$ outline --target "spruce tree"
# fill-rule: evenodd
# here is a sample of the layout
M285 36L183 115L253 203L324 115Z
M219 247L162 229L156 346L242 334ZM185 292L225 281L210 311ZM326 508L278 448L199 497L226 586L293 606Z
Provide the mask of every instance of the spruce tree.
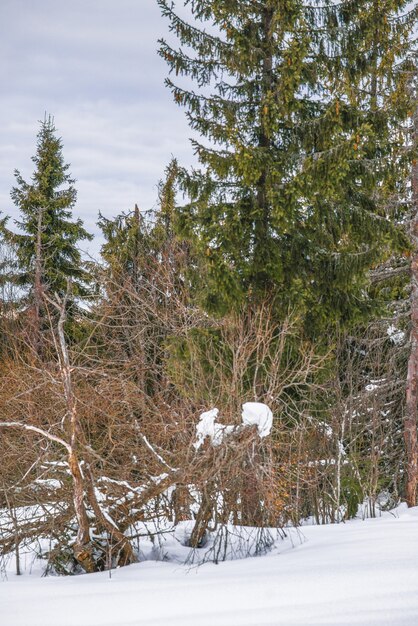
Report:
M410 103L403 73L396 68L407 50L415 13L399 18L407 2L390 0L380 3L363 0L337 4L302 3L298 0L250 2L243 0L194 0L188 3L194 18L189 23L176 14L174 2L157 0L181 46L177 49L162 39L160 52L173 73L191 78L197 85L198 91L167 81L176 102L186 107L191 127L209 142L193 141L203 170L183 174L183 185L191 201L180 211L181 228L205 258L209 277L204 306L222 311L241 303L246 296L256 300L269 296L274 298L279 311L298 306L313 330L337 320L347 322L365 314L371 303L366 298L367 271L394 252L407 249L407 238L393 216L403 208L393 201L407 164L407 152L398 125L407 118Z
M179 263L184 267L179 258L187 255L187 245L175 234L176 206L176 190L179 166L174 158L165 170L165 178L159 182L158 188L159 198L159 205L156 211L141 211L137 205L132 212L123 212L114 218L109 219L100 214L98 225L102 231L105 241L100 252L106 264L115 288L118 289L118 280L129 281L132 292L143 288L143 282L154 282L158 267L170 264L172 270L178 269L181 274ZM178 276L179 286L182 279Z
M1 232L5 241L13 247L16 256L13 271L8 274L7 279L20 288L25 302L33 307L35 324L39 330L42 325L41 319L44 294L63 296L67 289L67 282L71 279L73 295L84 296L87 292L86 282L87 276L77 244L81 240L91 239L91 235L86 232L80 219L72 220L72 210L76 201L76 190L74 186L74 180L69 173L69 165L64 163L62 139L57 136L53 118L49 115L41 122L37 140L36 153L32 160L36 166L30 182L25 181L18 169L15 173L17 185L12 189L11 197L20 211L20 219L14 221L18 227L18 233L7 228L8 216L1 221Z
M178 165L174 159L166 169L164 180L159 183L159 205L156 211L141 212L136 204L132 212L124 212L112 219L100 216L99 224L105 239L101 251L105 264L103 291L105 295L104 305L110 313L109 334L112 338L110 345L117 345L123 358L145 364L146 368L138 367L134 374L136 379L141 372L143 385L150 394L154 393L162 376L161 371L166 357L168 339L174 328L183 324L182 316L186 312L190 302L188 274L193 263L189 254L189 246L175 234L173 225Z

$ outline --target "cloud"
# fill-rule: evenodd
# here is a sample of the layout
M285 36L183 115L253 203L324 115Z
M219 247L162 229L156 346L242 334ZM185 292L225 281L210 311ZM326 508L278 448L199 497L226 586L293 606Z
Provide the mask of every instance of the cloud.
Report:
M61 0L2 0L0 4L0 79L2 86L0 140L0 210L16 218L17 212L10 199L10 190L14 183L13 171L17 167L27 179L32 173L31 157L35 151L35 139L44 111L53 114L58 131L63 140L65 161L71 163L71 173L77 179L78 199L75 214L82 217L88 229L97 234L96 220L99 210L108 217L137 203L146 210L156 203L156 186L172 154L187 166L195 161L188 139L191 134L183 111L174 104L163 82L168 69L156 53L158 38L166 34L168 24L160 15L155 0L74 0L68 2ZM99 243L98 239L90 249L97 255Z

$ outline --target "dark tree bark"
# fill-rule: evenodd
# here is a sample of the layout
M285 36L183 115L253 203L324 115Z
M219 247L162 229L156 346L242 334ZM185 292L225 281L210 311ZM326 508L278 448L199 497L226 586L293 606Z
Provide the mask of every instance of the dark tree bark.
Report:
M413 248L410 270L411 274L411 294L410 298L411 308L410 354L408 364L406 394L406 410L404 422L404 437L406 456L406 482L405 493L407 505L411 507L416 505L418 474L418 444L417 440L418 394L418 167L417 160L414 158L411 177L413 212L411 223L411 237ZM413 144L416 148L418 144L418 106L416 106L413 118Z

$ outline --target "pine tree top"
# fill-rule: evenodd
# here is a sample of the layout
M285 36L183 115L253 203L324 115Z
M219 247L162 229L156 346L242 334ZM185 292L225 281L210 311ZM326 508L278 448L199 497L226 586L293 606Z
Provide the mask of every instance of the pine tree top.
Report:
M66 289L67 279L71 277L75 293L81 295L86 293L85 281L87 277L78 247L78 242L82 240L91 240L92 236L85 230L81 219L74 220L72 214L77 195L75 183L69 172L69 165L64 161L62 139L57 136L53 117L45 116L37 136L36 152L32 159L35 166L30 182L25 181L19 170L15 170L16 185L11 192L11 196L20 213L20 219L14 220L19 232L7 228L8 217L2 218L1 231L5 241L13 246L16 254L15 270L11 278L12 282L29 292L33 291L37 237L39 235L43 287L50 292L64 293Z

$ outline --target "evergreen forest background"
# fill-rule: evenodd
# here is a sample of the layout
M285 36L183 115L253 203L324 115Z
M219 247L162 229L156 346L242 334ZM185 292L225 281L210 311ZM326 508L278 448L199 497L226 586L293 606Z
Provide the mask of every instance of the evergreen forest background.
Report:
M267 528L296 524L309 515L318 523L340 522L354 516L365 503L371 516L404 500L411 506L417 505L418 457L418 98L416 36L418 5L400 0L347 0L340 3L291 0L189 0L190 22L182 17L183 2L157 0L162 14L159 53L168 65L167 88L187 116L199 165L191 170L172 158L158 186L158 208L125 210L112 218L97 216L104 241L99 262L80 253L80 243L92 237L73 215L77 191L53 117L46 115L39 128L30 181L17 170L11 197L21 216L15 225L6 215L1 219L0 412L0 506L9 513L0 540L3 555L45 538L50 548L40 550L50 571L61 573L89 572L137 561L138 523L155 541L172 526L192 519L186 542L193 550L204 547L213 532L220 542L208 558L220 560L228 525L257 527L256 552L268 548ZM267 404L273 415L272 433L263 437L259 427L240 423L243 403ZM203 423L212 425L201 444L195 439Z

